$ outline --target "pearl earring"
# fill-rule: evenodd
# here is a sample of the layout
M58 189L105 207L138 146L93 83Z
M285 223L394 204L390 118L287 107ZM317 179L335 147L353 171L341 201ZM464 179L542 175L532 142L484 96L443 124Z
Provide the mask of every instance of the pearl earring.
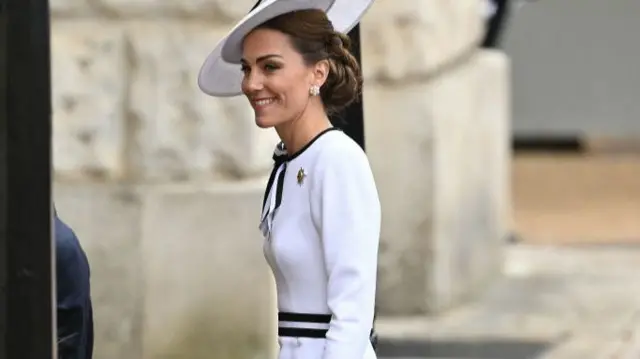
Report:
M310 95L313 96L318 96L320 93L320 87L317 85L312 85L309 90Z

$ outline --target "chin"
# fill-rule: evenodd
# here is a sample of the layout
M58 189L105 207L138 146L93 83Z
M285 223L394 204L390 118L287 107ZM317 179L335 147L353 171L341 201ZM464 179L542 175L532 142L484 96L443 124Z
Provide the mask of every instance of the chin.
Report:
M270 128L275 126L275 125L274 121L269 121L271 120L267 117L268 118L260 117L256 117L255 120L256 125L260 128L265 129Z

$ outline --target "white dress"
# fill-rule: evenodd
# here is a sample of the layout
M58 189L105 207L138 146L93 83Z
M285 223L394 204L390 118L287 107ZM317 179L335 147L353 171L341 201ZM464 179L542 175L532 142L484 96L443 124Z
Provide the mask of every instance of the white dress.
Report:
M361 148L342 131L330 129L322 133L296 154L281 157L284 161L277 160L266 192L260 227L265 236L264 253L275 277L279 315L279 359L376 359L369 337L373 325L377 264L381 218L379 198L367 157Z

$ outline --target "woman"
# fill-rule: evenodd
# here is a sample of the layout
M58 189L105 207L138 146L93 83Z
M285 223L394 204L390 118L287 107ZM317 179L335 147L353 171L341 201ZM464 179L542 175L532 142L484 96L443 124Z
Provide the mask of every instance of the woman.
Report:
M369 338L373 322L380 223L380 205L371 169L363 150L348 136L332 127L327 114L339 111L356 99L361 89L362 75L356 60L349 51L349 38L339 31L353 27L370 3L363 1L272 0L258 5L221 43L205 63L200 75L199 83L204 92L217 96L234 95L240 89L254 108L256 124L262 128L275 128L281 140L274 154L275 164L265 192L260 226L265 238L263 251L276 279L279 316L280 359L372 359L376 357ZM233 84L230 69L234 62L239 84Z

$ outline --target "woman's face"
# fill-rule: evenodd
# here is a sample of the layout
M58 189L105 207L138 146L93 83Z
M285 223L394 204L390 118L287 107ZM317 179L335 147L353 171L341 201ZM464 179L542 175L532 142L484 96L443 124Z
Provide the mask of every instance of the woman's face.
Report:
M278 31L269 29L256 29L244 38L242 68L244 75L242 83L242 89L255 111L255 120L257 125L262 128L272 127L299 117L309 103L309 89L314 82L313 69L305 64L303 58L293 47L287 35Z

